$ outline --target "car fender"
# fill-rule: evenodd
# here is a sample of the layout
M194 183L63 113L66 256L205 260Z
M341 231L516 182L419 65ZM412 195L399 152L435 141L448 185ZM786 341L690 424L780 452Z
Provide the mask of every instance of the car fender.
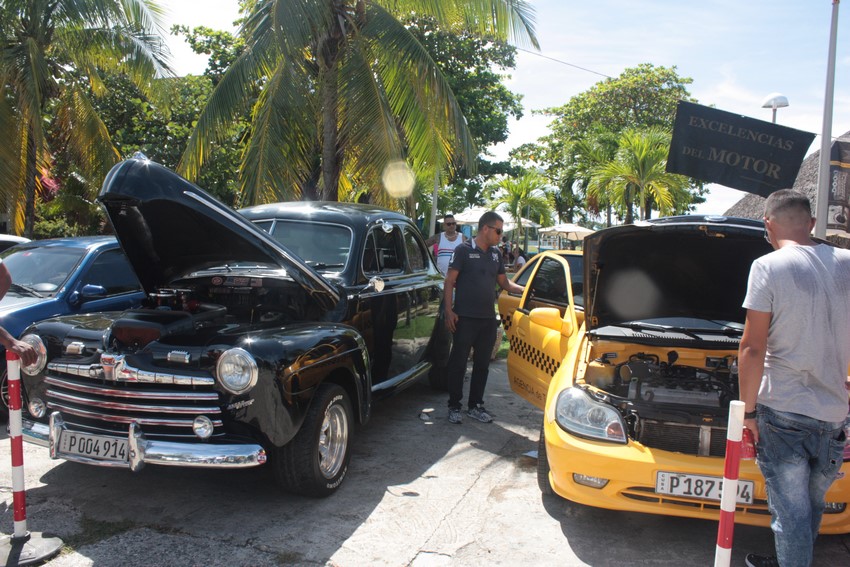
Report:
M281 446L287 443L299 429L319 385L330 380L349 391L358 422L362 424L368 420L371 409L371 380L369 357L363 338L355 328L343 324L317 323L288 325L283 328L242 337L234 346L246 350L255 358L258 368L258 380L256 386L245 395L226 397L225 410L231 411L232 417L263 433L274 446Z

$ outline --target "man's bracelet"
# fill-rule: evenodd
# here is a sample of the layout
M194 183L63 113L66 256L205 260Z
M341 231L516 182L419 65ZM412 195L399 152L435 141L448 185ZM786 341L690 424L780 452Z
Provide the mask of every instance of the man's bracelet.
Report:
M757 411L753 411L744 413L744 419L755 419L757 416Z

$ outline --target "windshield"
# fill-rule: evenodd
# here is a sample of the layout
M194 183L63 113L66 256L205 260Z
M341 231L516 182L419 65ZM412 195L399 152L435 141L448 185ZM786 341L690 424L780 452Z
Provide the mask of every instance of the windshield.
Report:
M256 222L257 226L268 232L276 239L301 258L309 265L319 271L339 271L343 270L350 256L352 234L350 229L346 226L323 223L276 219L272 222L266 221Z
M62 247L17 247L3 252L2 260L11 274L12 281L15 285L44 294L50 294L61 288L85 254L85 249ZM8 293L20 293L14 285Z

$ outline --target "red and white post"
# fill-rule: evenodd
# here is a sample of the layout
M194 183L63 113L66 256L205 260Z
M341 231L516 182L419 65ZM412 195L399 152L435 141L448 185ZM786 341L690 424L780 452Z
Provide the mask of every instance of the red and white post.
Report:
M14 531L12 536L7 536L0 539L0 563L4 565L26 565L40 562L58 553L63 543L59 538L51 537L46 538L38 533L31 533L27 530L26 509L26 499L24 469L22 426L22 402L20 372L21 365L18 355L7 350L6 357L9 403L9 428L11 444L13 511Z
M729 567L731 560L731 555L734 527L734 516L736 508L739 470L741 456L744 410L744 401L731 401L728 424L724 474L715 560L714 567Z
M7 350L6 353L8 380L9 410L9 427L11 446L13 505L14 534L12 539L21 539L27 537L26 508L26 502L23 459L22 414L22 401L20 381L20 361L17 355Z

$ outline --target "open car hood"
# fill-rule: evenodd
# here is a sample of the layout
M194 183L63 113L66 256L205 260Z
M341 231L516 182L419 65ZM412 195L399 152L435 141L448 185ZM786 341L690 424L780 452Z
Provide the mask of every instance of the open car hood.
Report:
M118 164L107 175L98 199L103 205L115 229L117 237L145 290L149 292L196 271L218 266L252 263L282 268L286 274L300 284L326 308L331 308L341 299L336 288L285 247L234 210L224 205L198 187L166 168L149 160L134 158Z
M758 221L728 217L680 216L659 219L601 230L584 239L584 296L588 330L597 329L608 325L668 317L686 317L722 321L744 322L745 311L741 305L745 296L750 266L755 259L771 251L771 246L763 239L763 224Z

